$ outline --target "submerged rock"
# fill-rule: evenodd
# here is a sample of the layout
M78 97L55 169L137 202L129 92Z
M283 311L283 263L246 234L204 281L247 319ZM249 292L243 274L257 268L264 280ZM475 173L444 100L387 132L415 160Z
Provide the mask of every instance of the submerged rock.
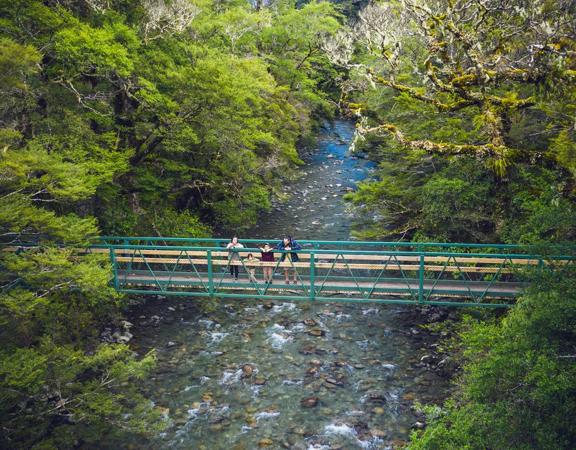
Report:
M246 364L242 366L242 378L247 378L251 377L254 372L254 367L249 364Z
M386 403L387 399L385 393L376 392L372 392L368 394L368 398L370 402L377 403Z
M387 435L387 433L379 429L371 428L369 431L372 436L379 438L385 438Z
M342 382L337 380L333 378L326 378L325 381L325 383L330 384L336 386L343 386L343 384Z
M316 347L312 345L307 345L303 346L298 350L300 354L307 355L308 355L312 354L316 352Z
M302 399L300 403L302 407L309 408L316 407L318 403L319 399L318 397L312 396L314 397L310 397Z

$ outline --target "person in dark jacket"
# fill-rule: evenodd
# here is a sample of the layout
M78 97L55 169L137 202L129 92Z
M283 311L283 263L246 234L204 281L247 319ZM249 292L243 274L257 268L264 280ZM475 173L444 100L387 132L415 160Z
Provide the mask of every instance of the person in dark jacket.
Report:
M297 253L290 251L293 250L300 250L301 246L290 236L285 236L281 242L275 248L284 252L281 256L281 262L290 261L294 263L300 261ZM285 281L288 285L290 281L290 267L285 267L284 271L285 273ZM297 272L295 266L293 269L293 283L297 285Z

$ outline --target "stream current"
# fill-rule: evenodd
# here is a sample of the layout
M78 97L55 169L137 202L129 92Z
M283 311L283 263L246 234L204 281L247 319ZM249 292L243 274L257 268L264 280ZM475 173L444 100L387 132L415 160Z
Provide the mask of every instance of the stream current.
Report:
M409 307L390 305L268 302L240 300L219 300L214 313L200 313L193 298L151 300L133 314L135 339L130 344L139 354L157 348L158 367L142 385L142 390L167 417L170 425L165 431L145 442L125 443L132 448L211 449L291 448L296 449L393 449L407 439L411 428L419 418L413 406L415 401L426 403L439 401L447 393L447 381L422 367L419 360L426 352L425 334L406 324ZM337 121L325 129L319 137L317 150L305 156L298 179L284 188L289 200L276 205L246 237L269 238L291 232L295 239L345 240L349 238L353 218L341 196L374 171L374 163L350 154L348 148L354 129L351 122Z

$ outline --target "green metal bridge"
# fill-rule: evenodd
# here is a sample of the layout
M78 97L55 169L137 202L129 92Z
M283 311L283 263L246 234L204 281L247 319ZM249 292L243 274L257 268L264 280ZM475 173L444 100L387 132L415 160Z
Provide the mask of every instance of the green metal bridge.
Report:
M394 303L399 304L456 306L505 307L513 305L516 297L527 287L538 272L544 270L565 270L574 264L576 257L559 254L536 253L531 249L517 245L494 245L447 243L372 242L349 241L300 241L299 262L280 261L281 251L275 251L275 262L261 262L259 246L266 242L274 245L281 240L244 239L240 241L245 247L238 252L239 261L230 260L230 251L224 249L229 240L219 239L159 238L151 237L103 237L99 243L90 248L90 252L108 254L113 268L115 288L122 293L170 296L269 299L301 301ZM272 267L274 279L272 284L264 282L262 271L264 266ZM285 284L284 269L296 272L297 283ZM230 277L229 264L238 265L240 274L238 281ZM251 252L257 260L248 261L246 257Z

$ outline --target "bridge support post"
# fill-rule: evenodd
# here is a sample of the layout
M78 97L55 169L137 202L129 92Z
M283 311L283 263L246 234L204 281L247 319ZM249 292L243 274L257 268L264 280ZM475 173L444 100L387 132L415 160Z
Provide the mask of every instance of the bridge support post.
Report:
M313 301L315 300L315 253L311 251L310 256L310 284L309 288L310 290L309 292L310 300Z
M130 259L128 262L127 267L127 271L130 273L132 270L132 261L134 257L134 254L135 250L132 250L132 252L130 255ZM129 241L126 239L124 239L123 242L125 246L129 245Z
M111 264L112 264L114 279L114 288L118 291L120 287L119 284L118 269L114 247L110 247L109 251Z
M422 252L419 256L419 282L418 301L419 305L424 303L424 273L425 266L424 255Z
M208 281L208 288L210 296L214 296L214 287L213 272L212 255L212 251L208 249L207 254L207 259Z

